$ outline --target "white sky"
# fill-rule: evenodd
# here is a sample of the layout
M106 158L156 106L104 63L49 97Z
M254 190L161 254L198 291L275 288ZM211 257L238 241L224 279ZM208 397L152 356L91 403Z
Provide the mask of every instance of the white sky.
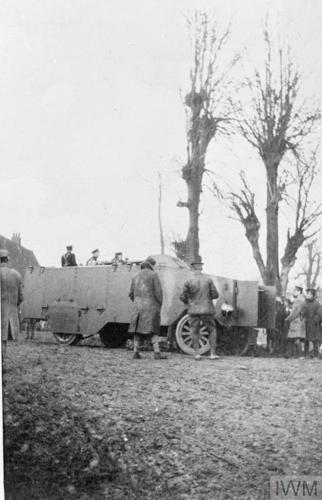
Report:
M110 258L119 250L131 259L139 259L160 249L157 219L157 170L162 171L164 188L163 220L168 249L172 234L186 235L187 227L187 211L176 207L177 200L186 198L184 181L180 178L180 168L185 162L185 117L178 90L187 91L190 50L185 18L188 9L203 7L216 14L219 25L231 17L233 22L231 42L227 50L227 61L236 50L246 49L244 67L262 60L261 29L267 11L273 27L279 29L290 43L306 76L305 93L321 97L322 65L322 4L321 0L253 1L135 1L113 2L105 0L2 0L0 4L0 102L0 192L1 234L10 237L13 232L21 232L24 246L33 249L42 265L58 265L66 244L73 244L79 262L84 262L94 248L100 247L102 256ZM210 273L255 280L258 275L242 226L227 217L228 211L217 203L205 187L201 221L201 254ZM263 214L265 189L262 165L247 145L235 140L219 139L212 146L207 159L208 165L219 179L235 185L238 172L242 167L259 191L259 213ZM283 210L285 229L292 216ZM315 192L319 197L321 184L316 183Z

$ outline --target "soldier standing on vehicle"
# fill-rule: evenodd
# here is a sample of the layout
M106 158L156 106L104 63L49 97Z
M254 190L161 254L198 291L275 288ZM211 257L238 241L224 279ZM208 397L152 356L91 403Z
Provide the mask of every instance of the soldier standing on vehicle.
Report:
M216 355L216 337L215 310L213 301L219 297L218 292L211 278L205 276L202 272L203 266L203 262L197 262L190 264L195 273L192 278L185 282L183 290L180 298L184 303L188 305L188 311L194 351L196 361L201 359L199 351L199 338L201 321L209 333L210 353L210 359L217 359L220 357Z
M92 257L87 261L86 265L88 266L92 266L99 265L99 256L100 254L99 249L96 249L92 251Z
M123 253L121 252L116 252L114 258L112 260L112 264L117 265L126 263L124 259L123 258Z
M160 353L159 344L160 320L160 312L163 298L160 280L157 274L154 270L154 266L156 262L152 257L148 257L141 265L141 269L139 273L133 277L130 288L129 297L134 303L134 313L129 328L129 333L133 333L134 341L134 350L133 359L140 359L139 347L143 336L150 336L154 352L154 359L166 359L166 356Z
M0 279L1 301L1 328L2 352L4 357L6 353L7 342L9 337L13 340L17 340L20 330L20 326L18 313L18 309L23 299L22 290L22 280L20 274L15 270L9 267L9 254L7 250L1 248L0 253Z
M322 319L322 306L316 299L316 290L312 288L308 288L306 291L306 299L305 303L304 312L306 331L306 354L308 354L309 342L313 342L313 356L318 358L319 354L319 347L321 340L321 332L320 323Z
M66 247L67 252L62 256L61 261L62 267L77 266L75 254L72 251L74 246L70 245Z
M305 300L303 293L303 288L300 286L295 286L293 293L294 300L290 314L286 317L285 321L289 326L287 336L287 356L292 356L301 355L301 341L305 341L306 337L304 316Z

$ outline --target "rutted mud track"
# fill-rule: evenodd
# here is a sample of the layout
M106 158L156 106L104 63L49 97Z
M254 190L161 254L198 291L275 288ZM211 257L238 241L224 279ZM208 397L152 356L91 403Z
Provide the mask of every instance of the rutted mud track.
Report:
M99 499L107 498L170 499L267 499L268 477L281 474L320 474L322 463L321 429L322 415L322 361L226 357L217 362L204 359L200 362L179 354L170 354L167 361L154 361L150 352L143 353L143 360L131 360L131 352L121 349L78 347L62 347L50 342L43 342L39 333L35 342L25 341L9 345L4 378L4 418L11 457L7 462L7 498L38 498L43 500L56 498ZM73 418L74 440L82 439L83 434L77 432L77 411L86 427L86 446L80 442L79 464L75 458L73 465L78 471L70 470L65 478L52 470L57 486L44 492L48 474L42 471L42 459L36 460L39 442L46 448L46 439L40 440L45 427L49 439L53 421L59 417L61 424L56 433L62 432L64 424L68 430ZM16 443L13 430L23 423L25 411L19 416L22 406L30 408L32 433L24 430ZM47 419L40 410L46 402L32 403L27 398L41 385L42 392L50 398ZM53 463L59 468L66 457L59 457L60 444L49 440L49 452L56 453ZM19 472L19 468L32 461L35 475L32 481ZM61 411L55 410L55 398L60 398ZM26 387L25 394L19 394L18 387ZM110 453L108 457L102 443L109 447ZM89 481L81 481L76 478L88 477ZM108 465L109 473L103 474Z

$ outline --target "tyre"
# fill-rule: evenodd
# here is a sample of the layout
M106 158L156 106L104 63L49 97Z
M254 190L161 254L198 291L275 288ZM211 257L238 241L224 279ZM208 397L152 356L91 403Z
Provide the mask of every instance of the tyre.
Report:
M190 355L194 354L194 351L192 343L192 338L188 315L184 315L180 320L177 325L176 330L176 340L177 344L181 351L185 353ZM208 336L209 336L208 332L202 324L201 324L199 340L199 353L203 354L207 353L210 349L209 341Z
M128 325L117 323L110 323L105 325L103 329L99 333L101 341L105 347L113 348L117 348L122 347L125 345L127 338Z
M62 345L75 345L79 343L81 339L81 335L71 334L59 333L55 332L53 334L58 343Z

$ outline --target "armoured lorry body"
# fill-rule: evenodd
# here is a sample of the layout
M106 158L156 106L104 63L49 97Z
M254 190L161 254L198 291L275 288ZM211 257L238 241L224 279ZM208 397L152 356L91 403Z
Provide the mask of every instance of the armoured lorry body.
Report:
M82 339L99 334L104 345L114 347L122 345L128 336L128 328L133 310L133 305L128 295L132 278L140 269L139 262L126 264L53 268L54 267L29 267L26 272L24 284L24 300L22 310L22 320L32 325L41 320L47 321L51 330L59 343L69 345L76 344ZM247 281L233 280L218 276L211 276L219 292L219 297L215 304L217 321L224 326L254 327L273 328L275 319L275 299L273 287L259 287L257 281ZM192 353L192 343L188 318L185 312L185 307L180 298L184 283L193 273L184 262L166 255L153 255L156 262L155 269L160 278L163 292L163 302L161 312L161 334L166 335L169 329L175 329L176 341L183 352ZM209 348L207 333L204 329L200 338L201 352L206 352ZM230 304L231 314L224 315L224 304Z

